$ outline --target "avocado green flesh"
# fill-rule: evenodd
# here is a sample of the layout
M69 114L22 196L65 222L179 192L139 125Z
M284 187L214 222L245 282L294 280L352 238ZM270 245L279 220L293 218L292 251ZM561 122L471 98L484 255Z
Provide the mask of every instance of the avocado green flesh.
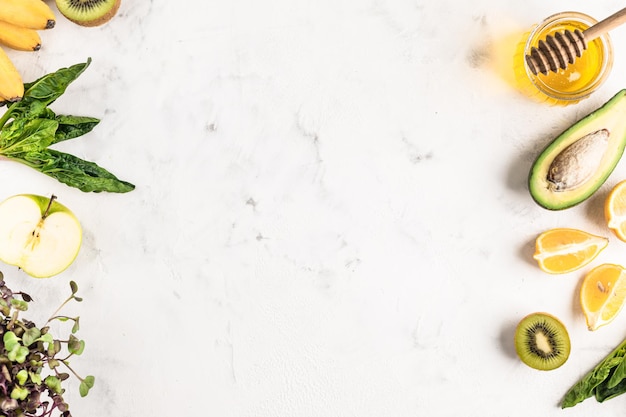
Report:
M542 207L552 210L559 210L569 208L582 202L588 198L601 187L616 167L624 151L626 144L626 89L619 92L600 108L577 122L553 140L542 152L535 161L531 169L529 177L529 190L533 199ZM582 184L574 188L559 191L555 191L548 181L548 174L551 164L558 155L571 144L588 135L604 129L609 130L608 146L595 172Z

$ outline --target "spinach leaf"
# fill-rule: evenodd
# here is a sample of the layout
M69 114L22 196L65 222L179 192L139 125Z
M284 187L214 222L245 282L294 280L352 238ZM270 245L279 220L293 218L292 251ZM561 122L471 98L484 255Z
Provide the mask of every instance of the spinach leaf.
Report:
M69 186L77 188L85 192L100 192L104 191L122 193L135 189L133 184L120 180L111 173L93 162L87 161L69 154L50 149L51 145L81 136L89 132L101 121L97 118L71 115L57 115L48 106L63 94L68 86L72 82L90 65L90 58L85 63L74 65L46 75L33 82L25 84L25 92L21 101L11 104L0 118L0 154L11 160L22 163Z
M62 68L52 73L46 75L30 83L24 83L24 96L21 102L25 101L40 101L47 105L51 103L64 93L68 85L79 77L87 68L91 62L91 57L84 63L76 64L67 68Z
M610 378L607 382L607 388L611 389L617 386L626 376L626 361L623 356L622 359L612 370Z
M17 119L0 132L0 154L7 156L24 152L30 150L45 148L52 144L58 125L58 121L47 119Z
M603 402L609 399L613 398L626 392L626 380L622 379L617 383L611 386L610 379L604 381L599 385L596 388L594 392L595 397L598 402ZM617 371L616 368L612 373L611 378L614 376Z
M55 72L47 74L33 82L24 84L24 94L21 100L14 103L9 106L5 114L0 119L0 127L4 125L10 118L24 118L39 117L41 113L46 111L47 106L53 102L65 92L68 85L84 72L91 62L91 57L84 63L78 64L65 68L60 69Z
M78 116L59 115L54 119L58 122L58 126L53 143L58 143L62 141L75 138L83 135L91 131L100 121L99 119L90 117Z
M37 118L45 118L55 120L58 122L58 127L52 144L61 142L65 140L72 139L83 135L91 131L100 121L99 119L91 117L67 115L56 115L50 108L46 108L39 112ZM16 120L23 120L29 118L19 118ZM9 122L6 126L7 126L14 122Z
M572 407L588 398L593 397L596 393L597 389L600 393L600 398L605 398L609 391L617 388L622 382L617 383L612 389L608 387L611 376L614 375L615 369L625 360L626 352L626 339L621 344L610 353L578 382L567 391L561 403L562 408Z
M26 152L17 156L12 155L6 156L10 159L14 159L27 165L65 184L79 189L85 192L101 192L101 191L122 193L131 191L135 188L133 184L120 180L108 171L95 163L81 159L69 154L50 149L41 149Z

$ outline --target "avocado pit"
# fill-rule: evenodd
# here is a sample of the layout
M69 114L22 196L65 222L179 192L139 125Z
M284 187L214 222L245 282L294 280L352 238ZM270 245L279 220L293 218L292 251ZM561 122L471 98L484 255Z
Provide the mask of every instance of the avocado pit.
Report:
M586 135L577 140L566 148L554 158L549 168L547 176L548 186L551 191L559 192L561 191L572 190L582 185L592 177L599 167L601 162L608 147L610 132L606 129L601 129Z

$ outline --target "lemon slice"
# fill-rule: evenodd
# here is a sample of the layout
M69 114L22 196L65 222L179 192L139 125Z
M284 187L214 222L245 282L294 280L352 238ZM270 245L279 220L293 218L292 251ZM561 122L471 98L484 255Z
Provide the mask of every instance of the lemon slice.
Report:
M609 241L608 238L591 234L581 230L568 228L555 228L542 233L536 238L535 251L533 257L538 263L539 267L544 271L553 274L561 274L571 272L581 268L589 263L596 258L599 253L607 247Z
M593 331L611 322L618 314L621 310L626 299L626 269L620 265L604 263L594 268L584 277L580 291L580 297L581 307L585 316L588 328Z

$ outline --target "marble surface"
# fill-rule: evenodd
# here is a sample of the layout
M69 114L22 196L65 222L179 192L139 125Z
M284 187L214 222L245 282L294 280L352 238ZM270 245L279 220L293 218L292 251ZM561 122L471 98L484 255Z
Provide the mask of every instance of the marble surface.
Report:
M620 262L626 246L608 233L602 214L603 199L612 185L626 177L626 166L620 164L596 196L569 211L550 212L534 204L525 181L533 158L550 139L625 87L626 28L612 33L616 53L613 72L603 87L588 99L570 107L551 107L528 100L507 83L510 40L543 18L560 11L577 10L601 19L624 6L620 1L477 1L364 0L180 2L124 0L117 18L101 28L81 28L61 18L54 29L43 33L44 47L37 53L10 52L26 81L92 57L92 64L53 108L103 119L90 135L58 147L101 164L138 187L129 194L83 194L16 163L0 163L0 199L19 193L54 194L80 218L85 237L78 259L61 276L35 281L13 267L1 266L9 286L29 292L37 299L31 314L45 318L66 295L69 280L78 282L84 302L68 306L68 313L81 315L81 336L88 343L84 354L72 362L79 373L96 375L96 386L87 398L79 398L76 385L70 384L67 394L74 416L160 416L271 417L556 416L623 415L626 396L600 404L591 399L572 409L560 410L558 404L565 391L625 337L626 313L596 332L588 332L576 298L581 272L549 277L532 260L535 235L551 227L574 227L610 237L610 244L596 262ZM525 314L545 310L561 318L571 332L572 354L566 365L552 372L533 371L517 360L512 343L513 328Z

